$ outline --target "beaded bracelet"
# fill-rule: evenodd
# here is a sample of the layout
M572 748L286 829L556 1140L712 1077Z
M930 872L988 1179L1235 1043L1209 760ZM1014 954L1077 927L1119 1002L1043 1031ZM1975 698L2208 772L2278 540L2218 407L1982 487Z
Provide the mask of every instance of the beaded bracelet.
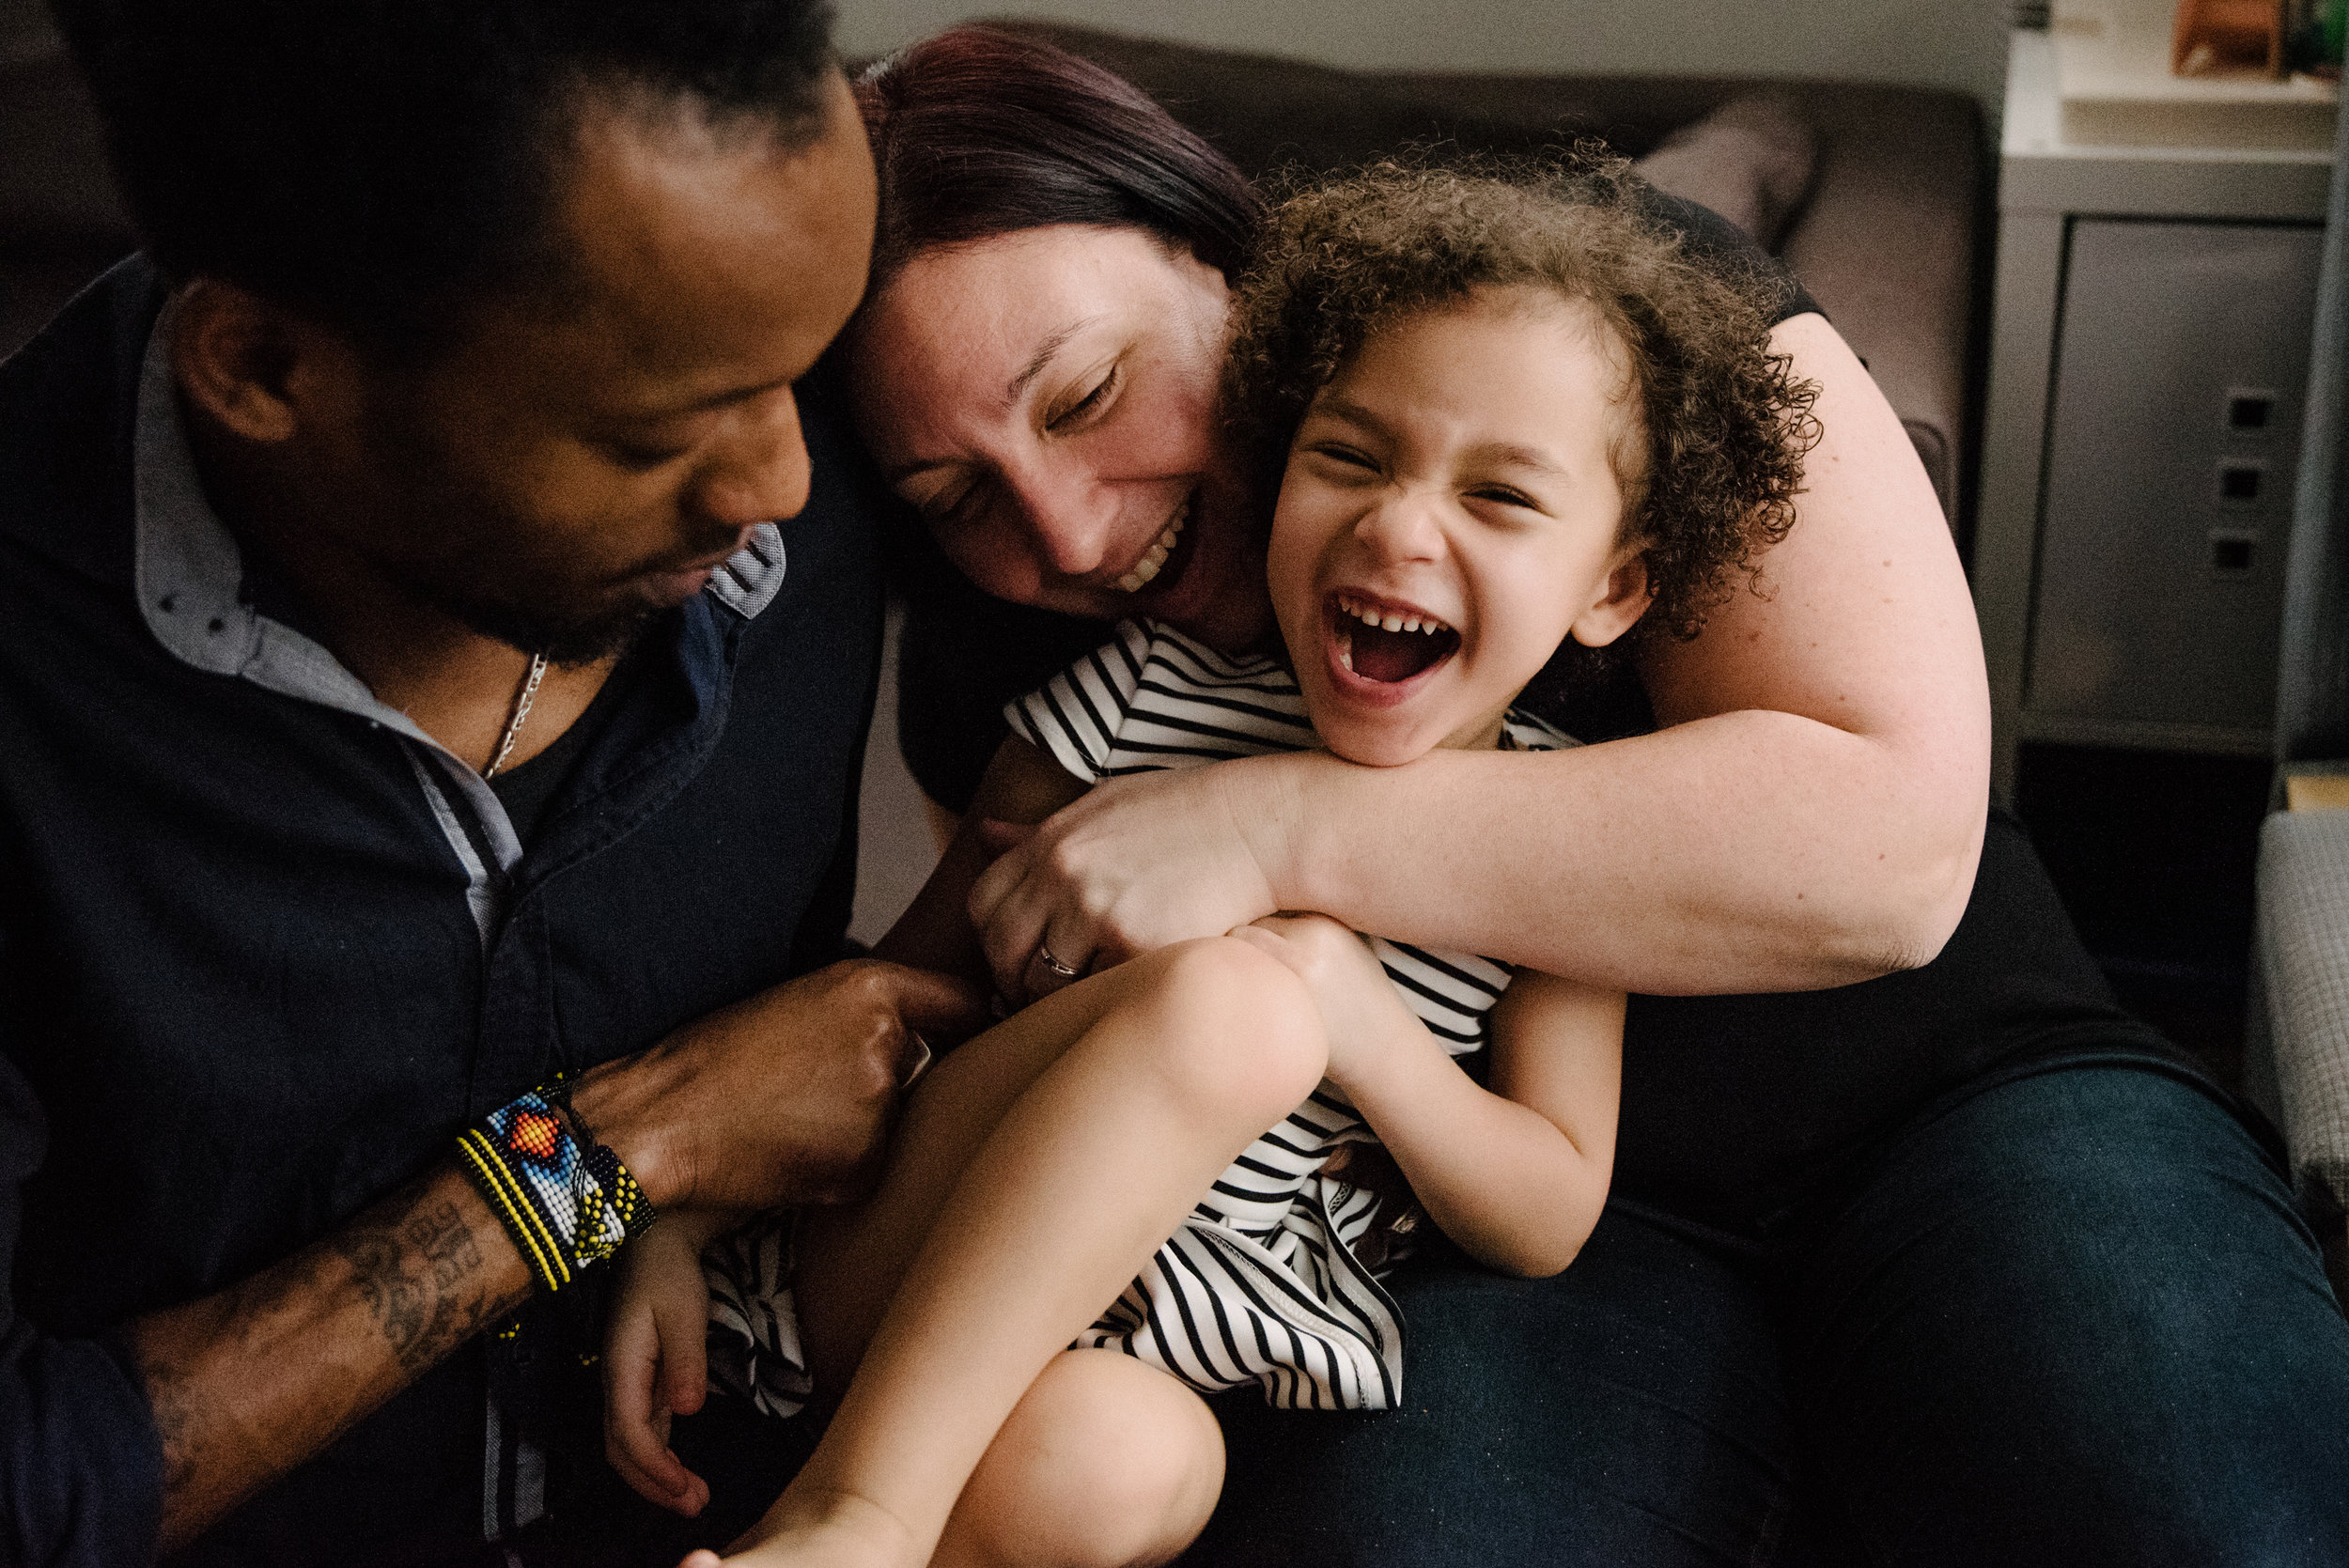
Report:
M611 1149L597 1141L568 1102L567 1088L530 1091L492 1112L458 1139L460 1160L542 1286L551 1293L568 1285L580 1271L614 1254L624 1242L651 1223L656 1214L638 1184Z

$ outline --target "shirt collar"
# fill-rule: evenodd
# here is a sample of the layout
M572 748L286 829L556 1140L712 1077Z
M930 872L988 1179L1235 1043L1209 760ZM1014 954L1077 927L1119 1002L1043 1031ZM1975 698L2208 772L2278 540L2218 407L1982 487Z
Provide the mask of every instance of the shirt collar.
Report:
M141 613L156 640L181 661L212 673L244 677L272 690L381 720L392 712L319 644L257 610L245 598L241 550L206 497L192 453L170 365L169 337L175 312L167 304L149 337L139 378L133 451L135 578ZM772 602L784 582L788 558L779 528L769 521L754 528L748 546L721 565L705 592L711 600L745 621L755 617Z

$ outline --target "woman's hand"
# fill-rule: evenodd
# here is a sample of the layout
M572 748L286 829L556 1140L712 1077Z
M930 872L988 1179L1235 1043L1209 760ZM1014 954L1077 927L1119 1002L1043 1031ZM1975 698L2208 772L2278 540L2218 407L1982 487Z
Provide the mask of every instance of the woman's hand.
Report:
M972 887L968 908L996 982L1007 998L1025 1001L1087 973L1174 942L1222 934L1278 908L1272 869L1280 863L1296 796L1285 767L1299 758L1269 755L1103 782L1048 818L994 862ZM1046 950L1067 974L1038 961Z

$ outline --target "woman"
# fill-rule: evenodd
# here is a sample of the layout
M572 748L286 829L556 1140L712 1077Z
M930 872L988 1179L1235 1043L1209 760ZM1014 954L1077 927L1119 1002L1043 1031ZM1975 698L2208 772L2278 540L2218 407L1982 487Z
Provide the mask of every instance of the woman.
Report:
M1405 1410L1363 1420L1225 1407L1234 1478L1202 1556L1272 1562L1742 1561L1770 1559L1795 1526L1906 1561L2222 1560L2289 1516L2317 1553L2349 1552L2349 1435L2322 1413L2349 1396L2349 1339L2273 1165L2190 1061L2114 1007L2012 822L1984 816L1987 717L1970 603L1945 526L1903 431L1851 353L1792 283L1773 341L1823 393L1798 524L1765 562L1768 591L1725 604L1693 640L1645 639L1622 691L1565 670L1553 717L1587 737L1610 697L1654 712L1619 741L1541 756L1449 754L1382 771L1304 754L1107 784L1003 856L972 898L1004 988L1035 992L1128 954L1292 908L1633 991L1614 1203L1575 1270L1532 1286L1433 1256L1397 1281L1425 1346ZM873 286L847 346L860 423L886 476L923 518L905 552L912 604L902 713L916 774L946 806L1002 734L992 706L1103 637L1101 621L1146 613L1212 643L1249 637L1262 567L1251 491L1215 417L1225 291L1256 210L1239 174L1117 78L1012 35L959 28L880 67L860 87L883 183ZM1742 242L1708 213L1666 203L1695 246Z

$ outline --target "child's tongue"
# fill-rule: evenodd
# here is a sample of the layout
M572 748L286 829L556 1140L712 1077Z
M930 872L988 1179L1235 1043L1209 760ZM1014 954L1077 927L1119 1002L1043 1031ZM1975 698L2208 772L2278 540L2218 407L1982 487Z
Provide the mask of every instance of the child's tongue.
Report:
M1423 672L1457 644L1456 634L1447 629L1431 633L1423 631L1391 631L1358 622L1351 630L1351 659L1354 674L1383 684L1404 681Z

